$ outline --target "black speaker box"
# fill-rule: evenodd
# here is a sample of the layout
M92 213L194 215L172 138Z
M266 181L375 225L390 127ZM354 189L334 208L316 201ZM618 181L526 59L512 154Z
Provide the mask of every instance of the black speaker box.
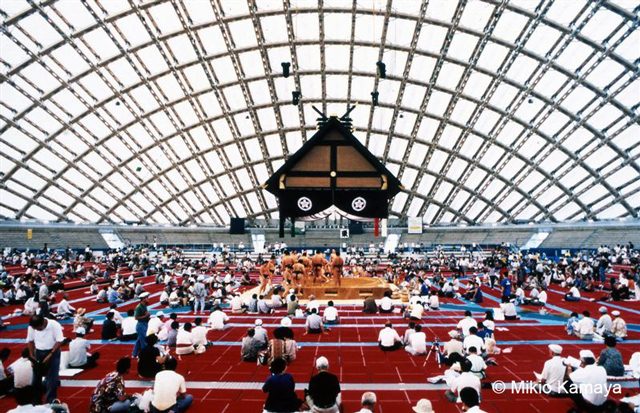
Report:
M243 218L231 218L230 224L230 228L229 233L232 234L245 234L245 219Z
M362 234L364 233L363 226L362 222L358 221L351 221L350 219L349 224L349 230L351 235L355 235Z

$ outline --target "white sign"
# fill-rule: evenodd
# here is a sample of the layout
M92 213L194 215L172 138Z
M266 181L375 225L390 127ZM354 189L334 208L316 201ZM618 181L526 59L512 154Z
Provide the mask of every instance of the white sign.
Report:
M408 217L408 233L411 234L422 234L423 230L422 218L420 217Z

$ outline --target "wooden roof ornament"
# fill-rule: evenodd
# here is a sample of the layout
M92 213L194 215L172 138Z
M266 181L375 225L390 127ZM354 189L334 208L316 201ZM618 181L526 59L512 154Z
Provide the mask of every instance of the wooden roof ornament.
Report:
M297 218L309 218L320 214L333 206L337 207L337 212L352 219L388 218L389 201L402 189L400 182L351 132L350 127L349 111L342 118L321 116L319 130L268 179L263 188L278 197L280 221L280 237L284 237L284 224L287 217L293 221Z

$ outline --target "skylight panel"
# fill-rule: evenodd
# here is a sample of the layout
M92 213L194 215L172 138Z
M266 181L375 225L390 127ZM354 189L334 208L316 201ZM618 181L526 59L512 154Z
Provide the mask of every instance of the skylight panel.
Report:
M465 142L459 150L459 154L467 157L471 159L475 156L476 152L481 148L484 143L484 140L475 134L471 133L467 135Z
M172 123L164 112L156 112L148 118L156 125L162 136L169 136L175 132L175 128Z
M464 71L464 67L453 63L445 62L442 67L437 79L437 83L442 86L452 90L456 89L462 75Z
M399 192L395 197L392 206L392 210L397 211L401 211L406 203L407 199L407 194L404 192Z
M376 69L375 63L378 59L378 50L372 47L355 47L354 50L354 54L353 61L354 71L366 72L371 73L375 73Z
M319 19L317 13L301 13L299 14L293 14L293 23L294 33L297 40L317 40L319 37Z
M494 36L512 43L514 43L528 22L528 18L521 14L506 9L502 14L492 34Z
M183 6L186 9L190 19L193 21L194 25L209 22L215 20L215 16L210 2L197 0L182 0Z
M423 175L418 186L418 190L417 191L418 193L423 195L427 195L433 186L435 182L435 178L433 175L429 174L424 174L426 175Z
M28 16L20 20L19 25L24 30L41 45L45 48L62 40L61 36L55 28L45 20L43 16L38 13L33 13Z
M381 38L383 25L384 25L384 16L381 14L369 15L371 14L357 14L356 17L354 37L356 41L379 43Z
M372 133L370 137L368 150L369 149L374 156L380 157L383 155L384 149L387 143L387 136L380 134Z
M330 75L326 76L327 88L327 94L330 99L335 98L346 98L346 94L348 89L348 77L343 75Z
M324 13L324 24L325 30L325 38L328 40L349 40L351 35L351 14L343 13Z
M462 124L466 124L470 118L476 107L476 104L470 101L463 99L459 99L455 106L453 111L451 115L451 119Z
M515 113L515 118L523 122L528 123L532 122L534 117L538 114L538 112L546 107L545 103L537 99L533 99L531 103L527 102L520 105Z
M607 104L602 107L594 114L588 119L588 123L593 126L597 129L601 130L606 128L623 115L621 111L612 105L611 104Z
M574 113L580 112L582 108L586 105L596 96L595 93L583 86L577 86L562 102L562 106Z
M201 64L195 64L190 66L183 69L183 76L187 79L189 83L196 92L210 89L211 85L209 81Z
M118 54L120 54L118 48L107 34L103 28L97 28L83 35L83 39L89 44L94 53L97 53L101 60L105 60ZM91 55L91 52L86 54Z
M290 105L283 105L280 109L282 116L282 120L285 128L296 128L300 127L300 124L298 108Z
M505 154L505 151L496 145L492 145L482 158L481 163L491 168L493 166L499 161L500 161Z
M394 159L401 161L405 158L406 154L405 152L408 144L407 140L394 137L391 143L389 153L389 158Z
M320 54L318 46L301 46L297 48L299 70L307 71L314 70L319 70L320 66Z
M182 26L173 6L169 3L162 3L147 10L153 18L162 35L175 32L181 29Z
M586 80L591 83L597 86L598 88L603 89L613 81L617 77L624 71L624 67L610 58L606 58L587 76Z
M265 143L269 156L274 157L281 157L283 154L282 147L279 136L274 134L265 136ZM275 171L275 166L274 169Z
M430 162L426 168L434 172L439 173L444 165L445 162L448 155L444 152L436 149L433 153Z
M191 104L186 101L181 102L181 103L174 105L174 108L183 122L187 127L198 124L199 120Z
M447 173L447 177L449 177L452 181L457 182L461 176L465 168L467 167L468 163L460 158L454 157L452 165Z
M640 42L640 30L634 30L629 36L616 47L615 52L629 61L633 61L639 57L640 53L637 46Z
M418 40L418 50L422 50L434 53L438 53L441 51L443 43L447 34L446 28L428 23L423 23Z
M402 134L406 136L410 135L412 131L417 118L416 114L408 112L400 112L396 121L396 125L395 129L397 133Z
M627 210L620 204L614 204L605 210L598 214L598 219L612 219L625 216L629 214Z
M502 118L498 113L486 108L482 112L474 126L474 129L481 133L485 135L489 135L495 127L496 125Z
M224 56L211 61L211 63L215 74L221 84L225 84L233 82L236 80L236 73L231 60L229 56Z
M318 99L322 97L321 84L321 80L319 75L310 76L300 76L301 90L303 99Z
M130 14L116 20L114 23L116 27L120 30L128 42L134 47L151 41L151 38L139 17L135 14Z
M536 86L536 91L542 93L548 97L552 97L565 83L568 79L566 76L555 70L549 69L545 74L540 80Z
M248 52L239 54L239 58L245 77L246 78L263 77L265 74L263 63L259 52L255 51Z
M490 76L486 75L474 70L469 77L469 79L466 84L463 93L468 96L473 97L477 99L481 99L486 92L487 88L491 82L492 78Z
M449 57L450 56L463 62L467 62L471 57L479 39L478 37L466 33L460 32L456 32L454 35L447 53Z
M333 71L333 70L348 71L349 65L349 48L341 45L328 45L325 47L326 59L326 65L328 70Z
M544 122L540 126L540 130L544 133L550 136L553 136L571 120L568 117L562 113L556 110L554 110Z
M434 135L440 124L440 121L432 118L427 117L423 117L422 121L418 129L418 136L421 140L425 141L429 141L433 140Z
M584 43L574 38L560 56L555 60L559 65L565 67L569 70L573 71L583 64L593 51L591 48ZM561 2L556 2L555 5Z
M202 95L198 98L207 116L207 117L211 118L220 115L222 112L219 101L217 97L213 92L209 92Z
M238 85L230 86L223 89L225 95L228 103L231 110L235 110L245 108L247 107L247 103L242 92L242 88Z
M2 57L10 66L15 67L29 58L28 54L15 43L11 40L3 33L0 37L0 41L2 44ZM3 72L6 71L6 67L2 67Z
M30 120L36 125L43 129L50 134L58 130L62 125L56 120L47 112L39 107L29 112L29 113L26 117Z
M634 106L638 104L638 98L640 95L640 78L636 78L635 80L631 82L628 86L615 96L616 100L621 103L628 107Z
M166 43L170 48L173 54L178 61L179 64L189 63L197 59L197 56L191 43L188 38L186 34L175 37L168 38Z
M134 69L124 57L123 57L110 64L109 63L109 68L114 74L119 82L123 84L125 88L126 87L134 84L140 82L140 79L136 73Z
M32 63L21 71L22 75L27 79L38 79L37 86L39 88L46 93L60 86L60 82L56 78L39 63ZM15 79L15 83L22 87L23 81L19 79ZM39 97L39 92L34 92L32 97ZM5 56L4 53L4 43L3 46L3 60Z
M410 20L398 18L391 18L389 21L386 40L388 44L398 45L402 46L409 45L413 39L416 23ZM349 27L348 23L345 27Z
M222 34L218 26L211 26L202 29L198 31L199 38L204 46L206 53L210 56L219 55L217 54L223 53L227 50L224 41Z
M451 98L451 95L438 91L433 91L429 100L427 107L427 112L441 117L444 113Z
M86 61L79 55L77 51L68 44L66 44L52 51L51 55L63 65L65 69L71 73L71 77L76 76L86 71L90 68ZM69 76L65 76L67 79Z
M600 43L606 39L616 28L619 25L623 22L622 18L616 13L613 12L604 7L600 7L595 14L582 29L581 33L597 43ZM598 6L593 3L594 8Z
M257 46L257 41L255 32L252 21L249 19L244 19L236 21L230 22L228 25L233 41L234 46L238 49L248 48Z
M254 127L253 122L251 119L251 115L247 112L243 112L233 116L237 126L240 137L252 136L256 134L256 131Z

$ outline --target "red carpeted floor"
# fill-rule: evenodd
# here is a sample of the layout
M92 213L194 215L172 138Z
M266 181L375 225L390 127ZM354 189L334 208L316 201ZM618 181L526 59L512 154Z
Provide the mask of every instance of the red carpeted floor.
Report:
M329 359L331 368L344 386L343 398L346 412L358 410L360 395L369 388L375 391L380 401L377 412L407 412L421 398L431 399L436 412L459 412L462 406L445 401L443 389L426 386L426 378L443 373L432 358L423 366L425 357L414 357L403 351L383 353L375 345L379 329L386 320L391 320L402 335L408 323L397 315L364 316L356 306L339 306L342 324L323 335L303 335L303 320L294 320L294 336L301 346L297 359L287 368L298 383L305 384L314 372L313 365L315 358L322 355ZM269 373L266 367L240 361L238 343L257 316L230 314L230 327L223 331L210 331L208 338L215 343L205 354L186 356L179 363L178 371L193 385L189 391L196 400L190 412L260 412L266 396L258 389ZM544 323L536 318L538 308L531 307L531 316L517 321L497 321L496 326L509 329L495 333L500 348L512 347L512 352L495 356L499 365L490 367L485 382L533 380L533 371L540 371L547 356L547 340L563 340L564 354L577 357L580 349L588 348L598 354L604 345L570 338L559 323ZM72 412L86 412L92 387L83 384L82 380L98 380L111 370L119 357L130 355L133 344L103 343L93 345L92 351L99 351L101 355L99 366L76 375L60 388L59 397L69 404ZM535 395L496 394L490 388L482 391L482 408L489 412L512 412L515 407L520 412L564 412L571 406L571 401ZM463 315L465 302L458 300L443 300L443 310L425 313L423 321L428 340L448 340L448 333ZM81 289L68 291L70 300L83 300L72 304L76 307L85 307L90 312L105 313L106 305L97 303ZM549 303L570 310L588 309L596 316L599 303L565 303L560 294L549 293ZM12 341L26 338L26 329L22 327L0 332L0 338ZM633 351L638 351L640 345L623 343L618 346L626 363ZM273 316L260 316L271 332L284 313L280 311ZM12 349L12 355L7 365L16 359L24 344L13 342L2 344ZM0 412L15 406L9 397L0 400ZM627 322L637 322L640 318L637 314L622 310ZM26 317L9 318L13 328L27 322ZM179 322L192 321L195 316L191 313L179 313ZM100 324L86 338L94 340L100 339ZM635 310L637 303L622 302L615 305ZM159 292L162 286L151 283L146 289L153 293ZM0 308L0 315L10 315L16 307ZM486 298L482 308L493 308L498 304ZM405 390L405 386L424 385L425 390ZM640 332L630 331L629 339L640 340ZM134 367L126 380L138 380ZM474 308L475 319L482 319L481 308ZM65 336L72 337L71 325L65 325ZM497 297L500 292L486 288L486 294ZM136 304L127 304L118 309L125 311ZM130 387L130 392L140 392L145 389ZM153 282L153 277L141 278L146 283ZM633 388L624 392L637 393ZM157 304L157 297L150 301Z

